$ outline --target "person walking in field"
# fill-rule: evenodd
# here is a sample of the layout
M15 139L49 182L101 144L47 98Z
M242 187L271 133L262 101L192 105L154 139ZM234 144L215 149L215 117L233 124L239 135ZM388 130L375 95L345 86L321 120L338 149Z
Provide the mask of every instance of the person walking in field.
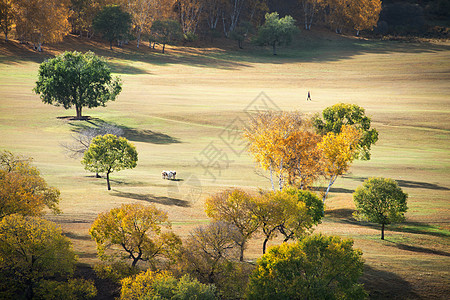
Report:
M308 91L307 97L307 101L312 101L310 94L310 91Z

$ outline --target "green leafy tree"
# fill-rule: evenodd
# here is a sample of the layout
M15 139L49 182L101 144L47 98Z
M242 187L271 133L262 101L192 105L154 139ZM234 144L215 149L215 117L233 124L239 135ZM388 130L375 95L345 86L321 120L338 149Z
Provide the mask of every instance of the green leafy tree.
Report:
M52 222L35 217L28 217L15 214L4 217L0 222L0 298L5 299L34 299L36 292L43 281L55 278L69 276L73 273L76 261L76 257L70 241L67 237L63 236L61 228Z
M121 91L121 83L119 78L113 78L105 60L97 56L93 52L82 53L74 51L75 52L66 52L44 62L40 65L38 75L38 80L34 89L44 103L62 106L66 109L76 106L77 119L82 119L82 108L85 107L91 108L101 106L105 106L106 101L114 101L117 96Z
M2 151L0 154L0 219L6 216L14 214L37 216L42 215L45 207L49 208L53 213L60 213L58 206L60 198L60 191L53 187L48 186L45 180L41 177L38 169L30 165L30 159L17 156L8 151Z
M92 140L88 150L84 154L82 162L86 170L97 173L106 172L108 190L111 190L109 174L115 171L134 168L137 164L138 156L136 149L126 138L120 137L110 134L96 137Z
M171 43L181 40L183 36L180 24L176 21L169 19L164 20L156 20L152 25L151 30L153 37L154 41L163 45L162 52L165 53L165 45Z
M168 299L189 300L193 299L204 300L211 300L216 299L214 286L200 283L197 279L192 278L188 275L184 275L178 281L173 275L166 271L160 272L154 272L150 270L141 273L134 277L127 277L121 281L122 286L121 291L121 300L137 299L141 300L148 299Z
M273 300L282 299L366 299L368 295L357 281L363 272L362 252L358 249L353 249L353 240L344 240L335 236L312 235L292 244L284 244L270 248L268 252L259 259L256 269L250 277L247 294L247 299L269 299Z
M118 5L107 5L96 15L93 21L93 28L102 34L103 38L109 41L111 51L113 41L122 39L130 32L132 21L131 15L127 12L123 11Z
M377 142L378 138L378 134L377 130L371 127L371 120L365 113L365 109L355 104L349 104L339 103L324 109L322 113L322 118L318 115L314 117L313 123L318 132L323 135L332 132L336 134L340 133L343 125L350 125L360 130L362 134L358 144L358 155L361 160L370 160L370 152L371 146Z
M354 193L353 196L357 211L355 215L360 219L377 223L382 225L381 232L381 239L384 240L384 233L385 225L402 221L405 219L404 214L407 210L407 199L408 195L402 191L402 190L394 180L387 178L378 178L374 177L368 179L364 182L362 187L358 187Z
M239 49L243 49L243 43L249 33L253 33L254 29L253 24L247 21L242 21L239 26L237 26L234 30L230 32L230 38L237 41Z
M158 209L152 205L147 206L136 204L124 204L119 208L115 208L107 212L100 214L94 222L89 232L92 237L96 242L98 255L103 260L107 260L109 256L106 251L114 245L119 247L126 253L126 257L131 258L133 268L140 261L147 261L150 263L155 263L157 257L171 258L174 250L181 244L181 240L173 232L162 232L163 227L170 228L170 224L167 220L167 214Z
M278 46L284 45L288 45L291 43L293 36L299 29L295 26L295 20L290 16L286 16L280 19L278 12L273 13L267 13L265 16L265 22L258 30L256 38L255 43L262 46L267 45L272 46L273 51L273 55L277 55L276 48Z

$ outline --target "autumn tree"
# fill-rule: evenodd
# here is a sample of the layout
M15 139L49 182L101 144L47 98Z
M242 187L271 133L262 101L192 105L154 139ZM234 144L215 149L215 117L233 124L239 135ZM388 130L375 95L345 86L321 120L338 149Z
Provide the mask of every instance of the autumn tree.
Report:
M307 189L318 177L322 173L321 152L317 147L318 143L322 138L313 132L310 121L297 112L268 112L259 114L252 118L248 127L244 129L244 137L249 143L249 151L264 170L269 170L272 189L275 190L273 178L275 174L278 178L278 188L281 190L286 183L290 185L295 185L302 189Z
M204 0L177 0L176 4L178 11L181 26L184 34L195 34L199 23L201 19L201 15L204 7Z
M77 119L82 119L82 108L85 107L91 108L101 106L105 106L106 101L114 101L117 96L122 90L120 79L116 77L113 78L105 60L97 56L92 52L88 52L84 54L79 52L67 52L68 51L44 62L40 65L38 73L38 80L33 91L38 94L44 103L53 104L57 106L62 105L66 110L74 106L76 109Z
M93 20L93 28L101 33L102 37L108 41L110 45L110 49L112 50L112 45L113 41L117 41L125 38L126 35L130 32L131 26L131 15L127 12L123 11L120 6L116 5L107 5L97 14Z
M297 190L292 188L289 188L282 191L270 192L264 193L257 198L257 205L253 212L260 224L259 228L264 237L262 248L263 255L266 251L268 241L274 238L280 234L284 235L284 241L286 242L292 239L296 239L300 238L310 230L314 224L318 224L323 216L323 206L319 204L320 200L315 195L310 192Z
M257 37L256 35L255 43L261 46L267 45L272 46L273 51L273 55L277 55L276 48L278 46L284 45L288 45L291 43L293 36L299 29L295 26L295 20L290 16L286 16L282 18L279 17L278 13L274 12L275 13L267 13L265 16L265 22L258 30Z
M356 35L359 35L360 30L372 30L377 24L381 10L381 0L359 0L357 1L350 1L348 6L350 22L352 27L357 31Z
M46 280L51 280L58 277L66 278L72 274L74 270L76 261L76 257L69 239L63 235L60 227L53 223L36 217L28 217L15 214L4 217L0 222L0 298L5 299L34 299L38 289Z
M361 138L361 131L349 125L343 125L341 128L341 132L337 134L333 132L330 132L324 136L322 141L318 145L318 147L322 152L324 164L324 172L325 176L328 180L328 185L323 197L324 202L331 187L339 176L343 175L349 168L359 150L358 146Z
M8 35L14 23L14 15L13 11L12 0L0 0L0 30L4 33L5 37L5 41L8 41Z
M165 45L169 43L176 42L182 38L182 33L181 28L178 22L173 20L167 19L165 20L158 20L154 21L151 30L154 40L158 43L163 45L162 51L163 55L165 52Z
M315 20L315 16L321 5L323 1L324 0L300 0L298 1L302 4L304 20L304 24L305 30L310 30L314 20Z
M172 257L172 252L180 245L181 241L172 231L163 231L163 228L170 229L171 227L166 213L158 209L153 205L129 204L124 204L119 208L115 208L107 212L99 214L89 230L91 237L95 240L99 257L104 260L110 256L107 252L108 249L114 250L111 246L118 246L120 251L125 251L127 257L132 259L132 265L134 268L139 261L146 261L154 265L158 257ZM114 253L111 255L118 255Z
M68 33L69 0L16 0L12 2L15 15L16 30L19 40L24 41L32 41L38 51L42 51L41 47L42 43L49 42L59 42Z
M368 179L364 182L362 187L358 187L354 193L353 197L356 207L356 212L355 214L359 219L377 223L382 225L381 232L381 239L384 240L384 233L385 225L400 222L405 219L404 215L407 210L407 199L408 195L402 191L402 190L394 180L387 178L378 178L374 177Z
M82 163L88 171L99 173L106 172L108 190L111 190L109 174L113 172L136 167L138 158L135 146L129 142L126 138L120 137L110 134L96 137L92 140L88 150L84 154Z
M185 275L179 279L175 278L172 274L166 271L158 272L148 270L133 277L127 277L121 281L121 294L120 299L124 300L133 299L168 299L187 299L212 300L216 299L214 286L200 283L197 279L192 278L188 275Z
M205 204L205 210L207 215L214 220L226 222L233 225L238 230L240 237L236 241L240 249L240 253L239 257L240 261L244 261L244 251L248 241L259 227L259 223L253 214L256 207L256 204L252 196L248 193L240 189L231 189L218 193L217 193L206 199Z
M371 120L365 113L365 109L355 104L348 104L340 103L332 106L328 107L322 111L322 116L316 115L314 118L314 126L320 135L324 135L330 132L337 134L340 133L344 125L350 125L361 131L362 134L358 143L358 157L363 160L370 160L370 152L371 146L377 142L378 138L378 134L377 130L371 127Z
M48 208L54 213L60 213L58 206L60 198L60 191L54 187L50 187L41 176L39 170L31 165L30 159L17 156L8 151L2 151L0 154L0 219L9 215L16 214L38 216L43 214L44 208Z
M344 240L336 236L313 235L304 238L296 243L284 244L270 248L268 252L259 259L257 266L250 278L247 293L247 299L366 299L368 295L357 281L362 274L364 265L362 257L362 252L358 249L353 249L353 240Z

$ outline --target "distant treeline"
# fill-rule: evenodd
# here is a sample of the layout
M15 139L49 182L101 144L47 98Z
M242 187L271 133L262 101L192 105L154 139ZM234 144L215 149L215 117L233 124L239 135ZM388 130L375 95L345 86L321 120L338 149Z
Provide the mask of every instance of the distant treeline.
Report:
M338 33L345 31L359 34L360 31L374 31L379 34L402 33L400 34L416 33L424 31L427 20L448 22L450 11L450 0L411 0L407 1L385 0L288 0L281 1L271 0L13 0L0 0L0 28L7 39L11 34L22 42L32 42L38 50L43 42L58 42L68 33L91 37L95 34L93 20L105 6L116 5L131 16L132 26L127 39L150 40L152 23L158 20L172 19L179 23L186 39L192 40L199 36L215 38L223 36L229 37L243 22L257 28L263 23L265 14L269 12L278 12L280 16L289 15L296 20L298 26L307 30L314 26L324 26Z

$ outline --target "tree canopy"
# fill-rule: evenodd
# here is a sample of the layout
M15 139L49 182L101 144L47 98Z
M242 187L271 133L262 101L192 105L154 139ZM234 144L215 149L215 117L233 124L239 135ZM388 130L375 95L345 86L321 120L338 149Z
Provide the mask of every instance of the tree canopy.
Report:
M129 32L131 28L131 15L127 12L123 11L120 6L116 5L108 5L103 7L99 13L95 17L92 24L94 29L101 33L104 39L110 42L110 48L112 51L112 45L115 40L124 39Z
M111 190L109 174L115 171L119 171L125 169L130 169L136 167L138 158L138 155L135 147L126 138L120 137L110 134L96 137L92 140L88 150L84 154L82 162L86 170L93 172L100 173L105 172L107 176L107 184L108 190Z
M33 299L37 289L45 280L49 280L59 276L66 277L72 274L75 267L76 257L69 239L62 235L62 229L54 223L35 217L23 216L15 214L4 217L0 222L0 298L5 299L11 298L12 299Z
M362 187L358 187L354 193L353 196L357 211L355 215L360 219L377 223L382 225L381 239L384 239L384 229L385 225L402 221L405 219L404 214L407 210L407 199L408 195L402 191L402 190L394 180L387 178L379 178L376 177L367 179L364 183Z
M320 134L325 135L331 132L338 134L340 133L343 125L350 125L362 131L362 134L358 143L358 157L364 160L370 160L370 153L371 145L375 144L378 139L378 134L377 130L371 127L371 120L365 113L365 109L355 104L350 104L341 103L328 107L322 111L322 116L316 115L313 122L315 127Z
M17 156L8 151L2 151L0 154L0 219L6 216L14 214L37 216L42 215L45 207L49 208L53 213L60 213L58 206L60 198L60 191L53 187L48 186L45 180L41 177L38 169L30 165L30 159Z
M165 45L182 39L182 31L180 25L177 21L169 19L165 20L156 20L152 25L151 30L154 41L163 45L162 53L165 53Z
M353 299L364 299L368 296L362 287L356 282L363 272L362 252L358 249L353 249L353 240L345 240L335 236L312 235L292 244L285 243L279 246L271 247L268 252L259 259L257 266L250 278L247 294L247 299Z
M75 106L78 120L82 118L82 108L85 107L91 108L101 106L105 106L106 101L114 101L117 96L121 91L121 83L119 78L111 76L111 72L104 59L97 56L92 52L83 53L66 51L66 52L44 62L40 65L38 73L38 80L34 89L44 103L53 104L57 106L62 106L67 109Z
M120 246L121 250L126 252L127 257L131 258L133 268L140 261L147 261L150 263L155 263L157 257L169 257L174 249L180 245L181 241L175 234L169 231L165 232L162 231L163 227L170 229L170 224L167 220L167 214L152 205L129 204L125 204L120 207L112 209L108 212L99 214L89 230L90 234L97 244L97 249L99 257L104 260L112 256L105 252L113 245ZM116 256L115 252L111 255Z
M291 43L293 36L299 29L295 26L295 20L290 16L286 16L281 19L276 11L272 13L267 13L265 16L265 22L258 30L256 38L255 43L262 46L267 45L272 46L273 51L273 55L277 55L276 48L278 46L284 45L288 45Z

